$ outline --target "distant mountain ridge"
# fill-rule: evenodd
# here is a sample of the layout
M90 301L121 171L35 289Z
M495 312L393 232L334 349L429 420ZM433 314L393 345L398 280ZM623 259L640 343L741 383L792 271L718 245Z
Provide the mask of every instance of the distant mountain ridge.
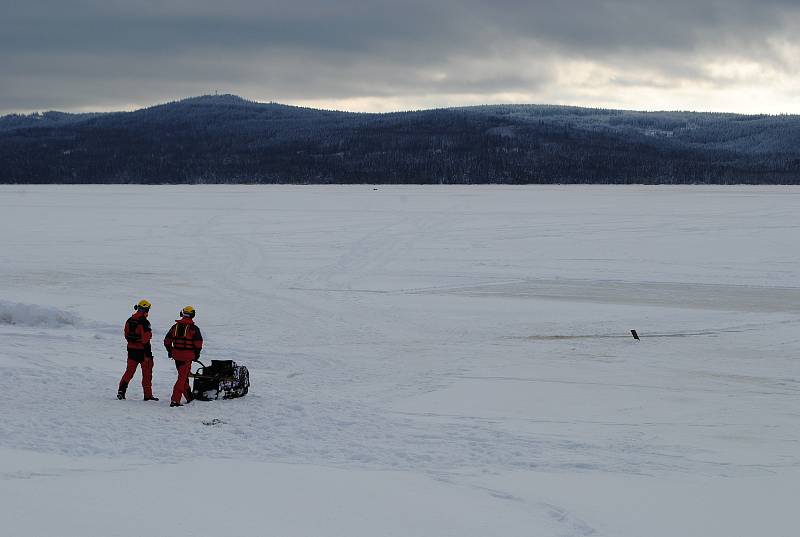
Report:
M686 112L643 112L547 105L490 105L377 114L332 111L250 101L234 95L203 95L128 112L73 114L58 112L0 117L0 183L407 183L753 183L800 184L800 117Z

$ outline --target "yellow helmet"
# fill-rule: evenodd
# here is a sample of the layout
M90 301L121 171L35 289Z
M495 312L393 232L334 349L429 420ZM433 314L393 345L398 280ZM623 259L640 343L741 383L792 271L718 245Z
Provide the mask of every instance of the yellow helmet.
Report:
M145 299L141 299L134 307L134 309L137 310L149 311L150 307L151 307L151 303Z
M195 316L195 309L191 306L187 306L182 309L180 313L181 317L185 317L192 318Z

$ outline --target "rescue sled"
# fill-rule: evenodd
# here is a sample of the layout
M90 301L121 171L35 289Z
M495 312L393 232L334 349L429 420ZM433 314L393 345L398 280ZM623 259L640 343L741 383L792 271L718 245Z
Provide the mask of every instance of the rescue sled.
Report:
M212 360L211 365L207 366L198 360L200 367L191 376L193 380L192 394L195 399L205 401L221 399L229 399L241 397L248 393L250 384L248 370L245 366L237 365L233 360Z

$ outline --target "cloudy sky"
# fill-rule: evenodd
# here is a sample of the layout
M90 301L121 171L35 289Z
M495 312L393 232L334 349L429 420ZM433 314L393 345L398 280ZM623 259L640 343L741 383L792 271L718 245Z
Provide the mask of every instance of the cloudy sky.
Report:
M800 1L796 0L430 0L422 1L292 0L0 0L0 114L54 109L72 111L129 109L206 93L234 93L250 99L359 111L382 111L490 103L553 103L633 109L800 113Z

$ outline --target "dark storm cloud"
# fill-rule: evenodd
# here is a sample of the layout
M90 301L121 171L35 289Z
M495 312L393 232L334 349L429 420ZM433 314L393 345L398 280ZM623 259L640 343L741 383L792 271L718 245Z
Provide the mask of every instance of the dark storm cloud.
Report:
M530 93L553 82L562 62L575 59L615 66L627 74L616 78L621 86L652 81L652 87L668 87L672 80L697 80L709 76L696 66L698 58L745 59L790 70L775 43L798 44L793 32L800 10L795 2L774 0L684 1L626 1L535 0L406 2L314 1L140 1L0 1L0 111L31 109L111 107L128 103L148 103L221 89L258 99L291 101L420 95Z

